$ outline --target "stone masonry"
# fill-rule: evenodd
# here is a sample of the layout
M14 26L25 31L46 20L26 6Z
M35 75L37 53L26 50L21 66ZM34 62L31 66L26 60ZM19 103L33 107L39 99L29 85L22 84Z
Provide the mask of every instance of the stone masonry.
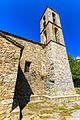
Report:
M48 7L41 18L40 25L41 23L41 34L40 32L41 38L41 43L35 42L3 31L0 31L0 120L21 120L22 116L22 112L23 108L27 105L30 100L30 96L32 95L33 96L38 95L36 96L46 95L54 97L54 96L75 95L75 91L73 83L70 69L67 56L66 49L62 32L62 30L60 22L59 14L55 12L55 11ZM16 112L13 118L13 113L16 108Z
M70 69L68 61L68 59L65 46L62 30L62 28L60 22L59 14L57 13L53 10L49 8L48 7L41 18L40 25L41 23L41 43L44 43L46 46L44 50L45 50L45 64L46 72L45 87L46 93L49 95L55 96L56 95L62 95L75 94L74 86L73 83Z

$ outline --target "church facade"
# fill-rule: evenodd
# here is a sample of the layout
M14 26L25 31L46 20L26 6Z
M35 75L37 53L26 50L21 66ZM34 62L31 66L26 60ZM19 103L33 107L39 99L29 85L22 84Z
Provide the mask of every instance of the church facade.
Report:
M32 95L42 95L55 96L74 95L75 93L74 85L73 84L72 77L69 64L65 46L64 39L62 31L62 27L61 27L59 14L55 11L48 7L47 7L45 11L40 20L40 31L41 41L40 43L29 40L3 31L0 31L0 96L1 96L0 100L2 104L0 105L1 107L3 103L8 105L11 103L13 103L12 109L16 108L14 107L13 107L17 98L22 97L28 96L29 97ZM6 110L6 109L7 108L3 109Z

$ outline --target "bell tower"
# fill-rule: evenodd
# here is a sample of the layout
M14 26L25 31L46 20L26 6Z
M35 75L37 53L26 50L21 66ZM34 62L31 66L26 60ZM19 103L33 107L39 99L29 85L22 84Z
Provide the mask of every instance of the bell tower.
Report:
M41 18L40 24L40 28L41 42L43 44L45 44L44 52L45 54L45 63L43 62L45 65L46 75L45 84L44 86L46 94L52 96L59 95L57 96L64 95L68 95L75 94L75 90L74 87L71 73L69 64L65 46L63 34L62 29L60 22L60 18L58 13L51 8L47 7L44 13Z
M41 18L40 25L41 26L40 31L41 39L41 43L46 44L49 42L51 41L49 40L53 40L53 41L61 44L64 45L64 40L62 31L62 27L61 27L59 14L52 9L48 7L47 7L44 13Z

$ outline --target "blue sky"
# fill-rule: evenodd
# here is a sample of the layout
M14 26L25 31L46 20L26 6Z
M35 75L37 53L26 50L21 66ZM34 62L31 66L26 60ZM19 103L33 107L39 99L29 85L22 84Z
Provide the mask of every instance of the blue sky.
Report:
M34 41L39 41L40 39L40 26L39 21L40 23L40 17L44 11L47 5L48 6L49 6L56 10L60 15L62 28L63 28L63 32L67 49L67 52L71 54L73 57L80 56L80 0L0 0L0 29L6 31L23 37L26 38L30 39Z

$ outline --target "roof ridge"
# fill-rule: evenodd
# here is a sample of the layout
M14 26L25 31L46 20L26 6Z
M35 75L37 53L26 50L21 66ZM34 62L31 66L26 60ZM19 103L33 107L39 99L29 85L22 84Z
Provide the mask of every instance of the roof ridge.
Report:
M8 35L21 39L26 41L31 42L35 44L37 44L43 46L45 44L42 44L42 43L31 40L30 40L26 38L24 38L20 36L14 34L1 30L0 31L0 32L5 34Z
M9 38L11 37L8 37L3 33L0 31L0 35L4 38L6 39L15 45L20 48L24 48L24 46L23 46L19 43L15 41L16 40Z

